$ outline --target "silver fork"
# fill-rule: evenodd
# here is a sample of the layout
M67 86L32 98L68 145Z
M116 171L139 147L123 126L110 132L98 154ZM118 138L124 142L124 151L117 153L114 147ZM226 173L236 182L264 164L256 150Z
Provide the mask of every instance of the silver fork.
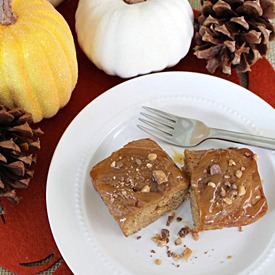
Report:
M193 147L208 139L215 139L250 145L275 150L275 138L259 136L243 133L208 127L202 121L185 117L181 117L159 110L149 107L142 106L148 113L141 112L142 118L138 118L141 122L149 127L142 125L137 125L140 129L153 136L171 144L183 147Z

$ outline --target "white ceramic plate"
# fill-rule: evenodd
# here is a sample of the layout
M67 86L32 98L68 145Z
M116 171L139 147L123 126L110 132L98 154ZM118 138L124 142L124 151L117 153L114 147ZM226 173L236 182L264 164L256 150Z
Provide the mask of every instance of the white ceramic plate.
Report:
M167 216L163 217L138 233L127 238L123 236L118 226L108 212L105 206L91 185L89 174L91 166L128 142L143 137L149 137L136 127L138 115L143 105L155 107L177 114L201 119L211 126L275 137L275 110L258 97L237 85L221 79L201 74L184 72L169 72L167 73L158 73L140 77L127 81L107 91L97 98L81 111L65 132L58 145L54 154L49 171L47 185L47 207L50 224L57 245L66 262L75 274L99 274L103 275L116 274L186 274L190 275L195 274L272 274L271 266L275 265L275 212L275 152L257 148L252 148L260 157L258 163L269 205L269 211L263 218L254 224L244 227L242 233L235 228L212 231L202 233L198 242L188 235L184 240L184 244L191 248L193 252L189 261L180 260L176 262L171 258L167 257L165 248L158 247L150 238L165 227ZM186 202L177 211L177 215L183 217L184 222L173 222L169 229L171 231L170 246L172 250L179 252L183 250L183 246L173 246L173 242L179 229L192 221L188 210L189 206ZM207 141L196 148L227 147L237 145L219 141ZM178 148L159 142L162 147L170 154L183 152L183 148ZM161 265L155 265L154 260L158 258L162 260ZM152 248L157 253L151 253Z

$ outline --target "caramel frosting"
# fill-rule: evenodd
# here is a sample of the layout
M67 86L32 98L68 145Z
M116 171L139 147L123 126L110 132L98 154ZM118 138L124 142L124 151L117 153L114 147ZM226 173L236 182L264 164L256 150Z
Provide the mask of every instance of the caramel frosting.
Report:
M258 219L266 213L268 206L263 190L255 159L255 155L248 149L244 148L240 149L235 148L225 149L195 151L185 150L185 160L186 166L191 178L191 187L192 207L196 208L197 213L195 222L198 230L212 229L250 224Z
M105 203L108 207L110 212L119 223L124 223L128 216L134 214L135 210L145 205L161 199L164 193L187 184L180 169L176 166L167 154L154 142L149 139L144 139L128 143L127 145L113 153L107 158L97 164L92 168L90 173L94 187L98 192Z

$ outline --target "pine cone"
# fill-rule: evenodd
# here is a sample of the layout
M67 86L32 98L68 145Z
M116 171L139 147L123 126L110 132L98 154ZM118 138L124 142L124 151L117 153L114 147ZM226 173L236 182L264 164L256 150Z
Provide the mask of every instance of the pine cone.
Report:
M39 129L33 130L30 126L33 122L31 114L25 112L20 108L9 109L1 104L0 107L0 197L8 198L14 202L18 202L18 198L15 189L18 188L27 188L34 173L34 165L36 161L36 155L40 147L40 143L39 136L44 133ZM4 212L3 208L0 204L0 215Z
M195 37L195 42L194 53L198 58L207 60L207 68L209 72L213 73L219 68L224 74L231 74L231 69L234 68L239 72L243 72L250 71L250 67L259 59L267 54L269 43L275 37L274 26L269 20L275 17L275 0L201 0L202 7L197 26Z

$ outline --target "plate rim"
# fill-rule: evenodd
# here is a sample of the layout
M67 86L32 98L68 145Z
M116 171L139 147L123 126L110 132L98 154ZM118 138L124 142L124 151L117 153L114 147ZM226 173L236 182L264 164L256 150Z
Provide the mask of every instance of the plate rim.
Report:
M102 103L116 92L113 92L119 90L125 86L127 87L129 84L134 85L145 79L150 81L150 79L155 78L163 77L164 76L169 78L170 76L174 77L184 75L192 78L193 76L197 77L201 77L215 79L214 81L225 81L229 86L232 85L244 93L244 97L251 97L256 102L269 111L274 111L273 107L257 95L246 89L231 81L214 76L205 74L190 72L183 72L171 71L169 72L160 72L133 78L134 79L127 80L105 91L100 95L93 100L82 109L75 117L70 123L62 135L55 149L49 168L47 177L46 190L46 199L47 213L51 229L54 239L61 254L64 258L72 270L75 269L71 266L71 262L65 254L62 245L62 241L56 237L56 225L54 222L53 213L50 204L50 186L51 174L53 170L53 166L60 147L64 141L64 138L68 135L70 130L74 125L78 123L88 110L97 104L103 104ZM116 96L121 96L118 92Z

